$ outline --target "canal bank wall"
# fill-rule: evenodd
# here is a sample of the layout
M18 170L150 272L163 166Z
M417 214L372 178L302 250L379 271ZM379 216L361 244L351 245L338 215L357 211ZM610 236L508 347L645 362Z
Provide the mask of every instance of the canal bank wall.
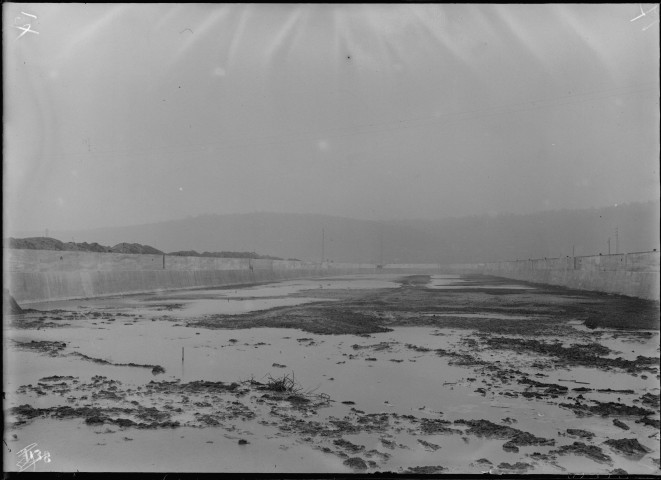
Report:
M453 274L482 274L536 283L569 287L569 288L618 294L659 301L660 293L660 252L648 252L591 256L520 260L484 263L445 265L436 267L440 272Z
M605 292L653 300L660 300L660 255L657 251L623 254L444 265L434 264L388 264L380 268L373 264L343 263L320 263L289 260L195 257L179 256L11 249L4 248L4 286L20 305L48 301L142 293L166 290L251 284L291 279L367 273L411 273L482 274L536 283L563 286L576 289Z
M298 278L306 278L375 272L375 264L334 263L320 263L286 260L198 257L40 250L12 249L4 248L4 286L20 305L49 301L143 293L166 290L251 284Z

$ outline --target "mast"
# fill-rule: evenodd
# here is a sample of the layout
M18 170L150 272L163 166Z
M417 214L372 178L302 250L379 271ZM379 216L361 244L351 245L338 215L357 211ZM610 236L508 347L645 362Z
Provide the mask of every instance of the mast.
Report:
M380 240L380 259L379 264L382 265L383 265L383 232L381 229Z

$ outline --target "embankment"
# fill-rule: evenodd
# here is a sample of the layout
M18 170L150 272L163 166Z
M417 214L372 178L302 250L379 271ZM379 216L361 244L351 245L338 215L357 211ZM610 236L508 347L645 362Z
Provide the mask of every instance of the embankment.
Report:
M371 264L317 263L298 261L258 259L241 259L109 253L9 249L4 248L5 286L20 305L47 301L141 293L163 290L250 284L288 279L375 272L375 266Z
M443 272L450 273L467 274L471 273L489 275L537 283L562 286L577 289L619 294L653 300L660 300L660 253L655 251L649 252L607 255L524 260L471 264L459 264L440 267Z
M374 264L323 263L282 260L222 258L37 250L4 249L5 286L19 304L58 300L74 299L190 288L251 284L297 278L305 278L362 273L432 273L483 274L537 283L555 285L578 289L619 294L658 301L660 296L659 251L624 254L445 265L433 264L390 264L378 269Z

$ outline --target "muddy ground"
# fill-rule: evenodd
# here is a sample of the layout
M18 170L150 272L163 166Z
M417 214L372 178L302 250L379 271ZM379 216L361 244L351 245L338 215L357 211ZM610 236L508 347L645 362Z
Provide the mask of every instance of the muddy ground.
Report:
M216 460L177 463L185 471L273 471L269 461L278 457L282 471L438 473L659 473L659 303L619 296L549 287L480 276L449 278L450 289L434 288L429 275L394 276L387 288L350 288L351 279L338 283L323 278L287 293L286 298L308 302L234 314L183 315L189 303L213 299L251 303L250 289L220 289L139 297L145 306L119 301L82 306L72 302L33 308L5 319L6 360L34 364L31 383L20 368L8 372L12 380L7 387L5 448L18 450L34 440L24 433L57 439L57 435L108 436L112 443L96 442L114 452L147 449L146 442L163 442L181 431L199 448L218 448ZM121 351L111 342L96 353L83 338L114 334L113 342L132 336L137 326L144 337L143 350L167 329L210 358L236 359L238 365L181 362L181 375L170 356L137 352L141 345ZM80 446L80 458L39 468L97 470L111 467L96 461L96 452ZM148 471L151 464L125 463L126 469ZM267 292L259 301L283 299ZM185 456L174 447L168 456ZM142 431L150 440L133 439ZM184 376L184 366L196 372Z

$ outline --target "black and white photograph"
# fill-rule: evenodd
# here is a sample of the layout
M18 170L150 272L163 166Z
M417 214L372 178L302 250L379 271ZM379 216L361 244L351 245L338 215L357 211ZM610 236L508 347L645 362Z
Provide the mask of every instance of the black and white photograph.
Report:
M76 473L245 474L268 476L455 476L459 475L660 476L660 57L659 4L307 3L31 3L2 3L3 139L3 472Z

